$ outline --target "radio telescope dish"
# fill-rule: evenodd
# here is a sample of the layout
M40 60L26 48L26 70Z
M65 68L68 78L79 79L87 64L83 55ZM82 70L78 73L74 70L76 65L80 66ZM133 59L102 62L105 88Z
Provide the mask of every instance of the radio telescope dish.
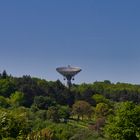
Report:
M56 68L56 71L62 75L63 76L65 76L63 77L67 79L67 83L68 87L71 87L72 83L71 85L71 79L74 79L74 76L80 72L81 70L81 68L77 67L72 67L69 65L66 67L60 67Z

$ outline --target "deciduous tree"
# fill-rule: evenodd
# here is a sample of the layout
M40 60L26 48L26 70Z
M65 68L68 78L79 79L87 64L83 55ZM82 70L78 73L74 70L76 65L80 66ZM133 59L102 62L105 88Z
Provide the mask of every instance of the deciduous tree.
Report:
M110 117L105 127L105 133L108 138L108 139L119 140L139 140L140 138L140 106L133 104L135 103L129 102L124 102L119 105L117 111L116 109L115 115Z
M92 108L90 104L88 102L84 101L80 100L82 101L76 101L74 105L73 103L72 110L72 111L75 116L76 114L78 118L77 119L79 120L81 116L83 120L84 115L85 116L88 116L86 117L91 116L92 112L93 114Z

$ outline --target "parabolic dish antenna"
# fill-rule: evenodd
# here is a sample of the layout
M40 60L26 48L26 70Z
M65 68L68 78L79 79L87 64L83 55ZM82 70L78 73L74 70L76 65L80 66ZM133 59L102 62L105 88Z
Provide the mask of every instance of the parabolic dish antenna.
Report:
M63 77L64 75L64 80L66 78L67 79L67 83L68 87L71 87L72 83L71 85L71 79L75 80L74 79L74 76L80 72L81 70L81 68L77 67L72 67L69 65L66 67L60 67L56 68L57 73L58 71Z

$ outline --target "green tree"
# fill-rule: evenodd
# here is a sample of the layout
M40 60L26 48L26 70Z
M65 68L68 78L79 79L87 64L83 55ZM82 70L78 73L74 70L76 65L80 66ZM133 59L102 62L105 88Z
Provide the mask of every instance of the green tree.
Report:
M107 137L112 140L139 140L140 138L140 106L133 104L135 103L129 102L122 102L124 103L120 103L117 110L116 111L114 116L110 116L110 117L107 122L104 130Z
M22 92L16 91L15 93L11 94L10 99L9 99L12 106L16 107L22 105L23 103L24 98L24 94Z
M73 103L72 110L72 112L75 116L76 114L78 118L77 119L79 120L81 116L83 120L84 115L85 116L88 116L86 117L91 116L92 112L93 114L92 108L90 104L88 102L84 101L80 100L82 101L76 101L74 105Z
M35 113L36 117L37 118L38 118L44 121L47 119L47 111L45 110L39 110Z
M107 80L104 80L104 83L107 84L111 84L111 81Z
M2 96L0 96L0 107L2 107L6 108L10 106L8 102L8 99Z
M104 97L105 96L98 94L93 95L92 97L96 102L96 104L101 103L107 103L108 105L109 101L109 100Z
M55 101L50 98L51 97L39 96L35 96L34 101L34 105L35 105L40 109L48 109L48 107L55 105Z
M110 109L108 105L109 104L103 103L98 103L95 108L95 114L97 118L99 118L102 117L100 118L107 116L111 110Z
M59 108L58 112L61 119L64 119L65 122L67 122L67 120L70 116L70 108L67 106L59 106Z
M11 93L15 92L15 86L12 80L11 82L9 79L0 79L0 95L3 96L8 97L12 94Z
M92 97L94 93L93 89L91 84L84 84L86 83L76 86L72 87L71 91L72 90L74 92L75 100L83 100L91 104L91 105L95 105L95 102L92 98Z
M54 122L59 122L60 120L59 112L58 111L58 107L54 106L52 106L48 108L47 113L47 117L48 119L53 121Z
M5 69L2 73L2 78L5 79L9 76L8 75Z
M0 110L0 139L8 138L11 137L11 139L14 138L16 138L21 135L24 136L29 133L30 129L29 130L29 125L27 119L24 114L25 114L25 112L20 113L19 112L17 116L17 113L15 113L9 112L5 110Z

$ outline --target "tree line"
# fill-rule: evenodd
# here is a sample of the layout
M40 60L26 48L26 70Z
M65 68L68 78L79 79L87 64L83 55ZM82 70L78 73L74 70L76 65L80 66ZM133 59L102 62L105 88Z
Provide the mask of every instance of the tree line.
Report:
M140 136L139 132L140 128L139 121L140 123L140 105L139 107L140 99L140 85L136 85L127 83L112 83L108 80L102 81L97 81L93 83L88 84L84 83L79 85L74 84L70 89L64 86L59 80L55 81L48 81L44 79L33 77L29 75L25 75L21 77L13 77L12 75L8 75L5 69L0 75L0 139L8 139L12 140L19 139L40 140L44 139L49 140L75 140L80 139L82 140L95 139L106 140L104 139L113 140L127 140L131 139L135 140L139 140Z

